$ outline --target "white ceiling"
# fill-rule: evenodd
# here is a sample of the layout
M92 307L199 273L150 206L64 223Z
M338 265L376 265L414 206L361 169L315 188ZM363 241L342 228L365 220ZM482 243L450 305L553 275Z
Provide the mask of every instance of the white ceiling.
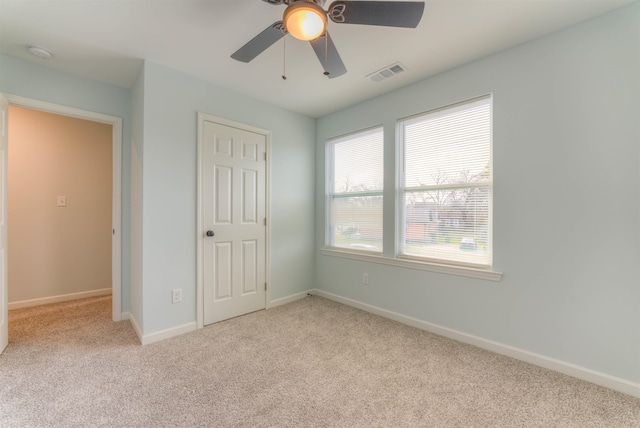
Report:
M248 64L231 60L230 55L262 30L281 18L285 6L273 6L261 0L0 0L0 53L30 61L52 68L127 88L135 81L143 59L168 67L311 117L318 117L485 56L542 36L628 4L635 0L427 0L422 20L417 29L378 27L329 23L329 30L348 71L344 76L327 79L311 47L305 42L286 37L286 80L282 80L284 52L283 41L278 42ZM409 71L380 83L373 83L365 76L395 62L401 62ZM46 61L31 56L26 49L27 44L42 45L53 52L54 58Z

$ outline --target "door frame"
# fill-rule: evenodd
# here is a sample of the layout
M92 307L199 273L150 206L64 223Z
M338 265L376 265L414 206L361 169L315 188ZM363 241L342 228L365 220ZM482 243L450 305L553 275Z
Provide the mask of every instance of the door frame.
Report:
M266 144L265 149L266 153L265 168L265 211L267 219L265 239L265 279L267 284L265 296L265 308L269 310L271 301L271 290L270 235L271 224L270 217L270 168L271 150L270 131L260 128L205 113L198 112L197 151L197 227L196 231L197 261L197 299L196 303L197 329L204 328L204 244L205 238L203 211L203 180L202 182L204 139L204 122L211 122L259 134L265 137Z
M30 98L4 93L10 105L16 106L82 119L108 124L112 126L112 216L112 317L115 322L123 320L122 305L122 280L121 276L122 268L122 246L122 205L121 201L122 179L122 118L86 110L61 105Z

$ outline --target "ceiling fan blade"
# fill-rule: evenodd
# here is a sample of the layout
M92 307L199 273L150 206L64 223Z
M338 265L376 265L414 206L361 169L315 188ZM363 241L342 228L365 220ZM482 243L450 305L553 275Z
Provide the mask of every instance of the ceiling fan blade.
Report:
M345 74L347 70L328 32L326 32L326 35L320 37L310 42L313 48L329 79L331 79Z
M328 10L328 16L333 22L340 23L384 26L414 28L420 23L424 9L424 2L398 1L358 1L340 0L331 4Z
M243 46L230 56L231 58L247 63L251 61L260 54L285 35L286 30L284 28L283 21L278 21L273 24L264 30Z

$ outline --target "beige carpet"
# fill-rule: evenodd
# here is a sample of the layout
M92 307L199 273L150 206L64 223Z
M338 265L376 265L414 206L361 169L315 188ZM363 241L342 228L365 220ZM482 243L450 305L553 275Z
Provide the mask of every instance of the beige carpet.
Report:
M111 299L105 297L10 311L10 345L0 359L0 427L171 427L379 427L640 427L640 400L632 397L413 328L318 297L310 297L294 303L219 323L186 335L142 347L128 322L110 322Z

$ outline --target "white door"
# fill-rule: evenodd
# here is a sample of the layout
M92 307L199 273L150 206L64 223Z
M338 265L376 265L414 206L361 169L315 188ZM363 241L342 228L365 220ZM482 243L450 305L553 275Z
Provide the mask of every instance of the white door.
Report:
M265 179L266 161L266 135L209 121L203 123L202 157L201 161L203 248L203 320L205 325L266 308L266 183Z
M8 308L7 257L7 162L8 140L8 102L5 97L0 94L0 201L0 353L5 349L8 344Z

